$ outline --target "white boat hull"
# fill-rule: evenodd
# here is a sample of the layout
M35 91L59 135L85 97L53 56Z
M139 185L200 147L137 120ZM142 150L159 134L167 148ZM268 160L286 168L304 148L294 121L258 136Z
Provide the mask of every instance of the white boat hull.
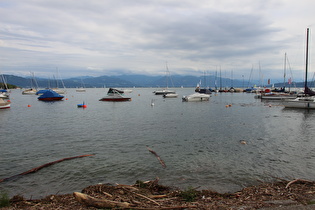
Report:
M293 108L310 109L315 109L315 99L313 98L297 98L293 100L286 100L282 102L285 108Z
M171 93L163 95L164 98L177 98L178 96L178 94L174 93Z
M173 93L172 94L177 92L170 90L165 89L161 90L157 90L152 93L155 93L155 95L161 95L169 94Z
M182 101L191 102L207 101L209 101L210 97L210 95L206 94L194 93L196 94L192 94L187 96L183 96Z

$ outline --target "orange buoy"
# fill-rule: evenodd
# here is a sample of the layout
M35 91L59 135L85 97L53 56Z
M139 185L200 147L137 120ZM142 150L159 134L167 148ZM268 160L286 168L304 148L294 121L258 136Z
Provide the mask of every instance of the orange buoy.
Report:
M65 99L68 100L68 98Z
M28 105L28 107L31 107L31 105Z
M9 100L7 100L7 102L12 102Z
M81 107L86 108L87 108L87 105L85 104Z
M228 105L224 106L227 108L230 106Z

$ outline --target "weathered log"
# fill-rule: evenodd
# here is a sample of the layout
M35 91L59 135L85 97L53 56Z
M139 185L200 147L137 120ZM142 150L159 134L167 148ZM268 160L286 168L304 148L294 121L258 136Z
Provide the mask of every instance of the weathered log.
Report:
M146 146L149 151L156 156L156 157L159 161L163 168L166 168L166 164L164 162L157 153L147 146Z
M36 172L41 169L60 162L72 159L85 157L90 156L95 156L92 154L86 154L88 155L83 155L71 157L65 158L55 161L48 163L45 164L38 167L34 168L22 173L6 178L2 179L0 179L0 183L2 182L18 176L25 175L27 174Z
M99 199L89 196L89 195L78 192L74 192L73 194L77 201L87 206L89 206L99 208L114 208L118 207L123 208L129 208L130 206L131 205L127 202L120 202L103 199Z
M303 179L296 179L294 180L289 182L286 186L287 189L291 184L298 182L307 183L313 183L314 185L314 182L312 181L307 180Z

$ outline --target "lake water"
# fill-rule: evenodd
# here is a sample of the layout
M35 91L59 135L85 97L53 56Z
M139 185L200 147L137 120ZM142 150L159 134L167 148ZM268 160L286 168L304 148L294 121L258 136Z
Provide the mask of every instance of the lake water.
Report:
M221 192L232 192L261 181L271 181L275 177L291 179L301 178L314 180L315 176L315 111L285 109L276 102L263 102L248 93L225 93L213 94L209 102L181 102L181 96L193 93L194 88L185 88L175 89L180 97L165 99L152 93L155 89L147 88L135 88L128 96L133 97L131 102L102 102L97 100L106 95L107 89L94 88L80 94L73 89L68 89L64 101L50 103L39 101L35 95L22 95L20 90L12 90L11 95L11 109L0 110L0 179L12 176L53 161L64 158L87 154L96 154L94 156L68 160L42 169L37 172L22 176L0 183L0 191L7 191L11 195L21 194L28 198L37 198L52 194L63 194L81 190L87 186L102 183L134 184L136 180L152 180L159 176L161 184L183 188L200 186L200 189L209 189ZM147 146L154 150L164 161L167 167L163 168L155 156L149 152ZM87 105L87 109L77 108L77 104L84 101ZM240 140L245 140L248 144L241 144ZM152 98L155 105L151 106ZM230 108L225 106L231 104Z

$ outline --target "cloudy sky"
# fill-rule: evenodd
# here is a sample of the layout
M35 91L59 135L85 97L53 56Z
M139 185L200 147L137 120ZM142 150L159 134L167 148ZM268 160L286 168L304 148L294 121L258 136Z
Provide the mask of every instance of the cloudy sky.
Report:
M32 72L38 77L51 77L58 72L62 78L88 75L92 76L130 74L140 74L163 75L167 64L171 74L203 76L203 71L212 74L221 70L223 76L235 79L252 77L267 79L283 80L284 54L287 53L289 63L286 77L291 77L296 81L304 79L306 27L311 29L310 52L314 51L315 43L312 43L315 18L315 0L212 0L60 0L0 0L0 73L27 76ZM312 70L312 56L309 63Z

